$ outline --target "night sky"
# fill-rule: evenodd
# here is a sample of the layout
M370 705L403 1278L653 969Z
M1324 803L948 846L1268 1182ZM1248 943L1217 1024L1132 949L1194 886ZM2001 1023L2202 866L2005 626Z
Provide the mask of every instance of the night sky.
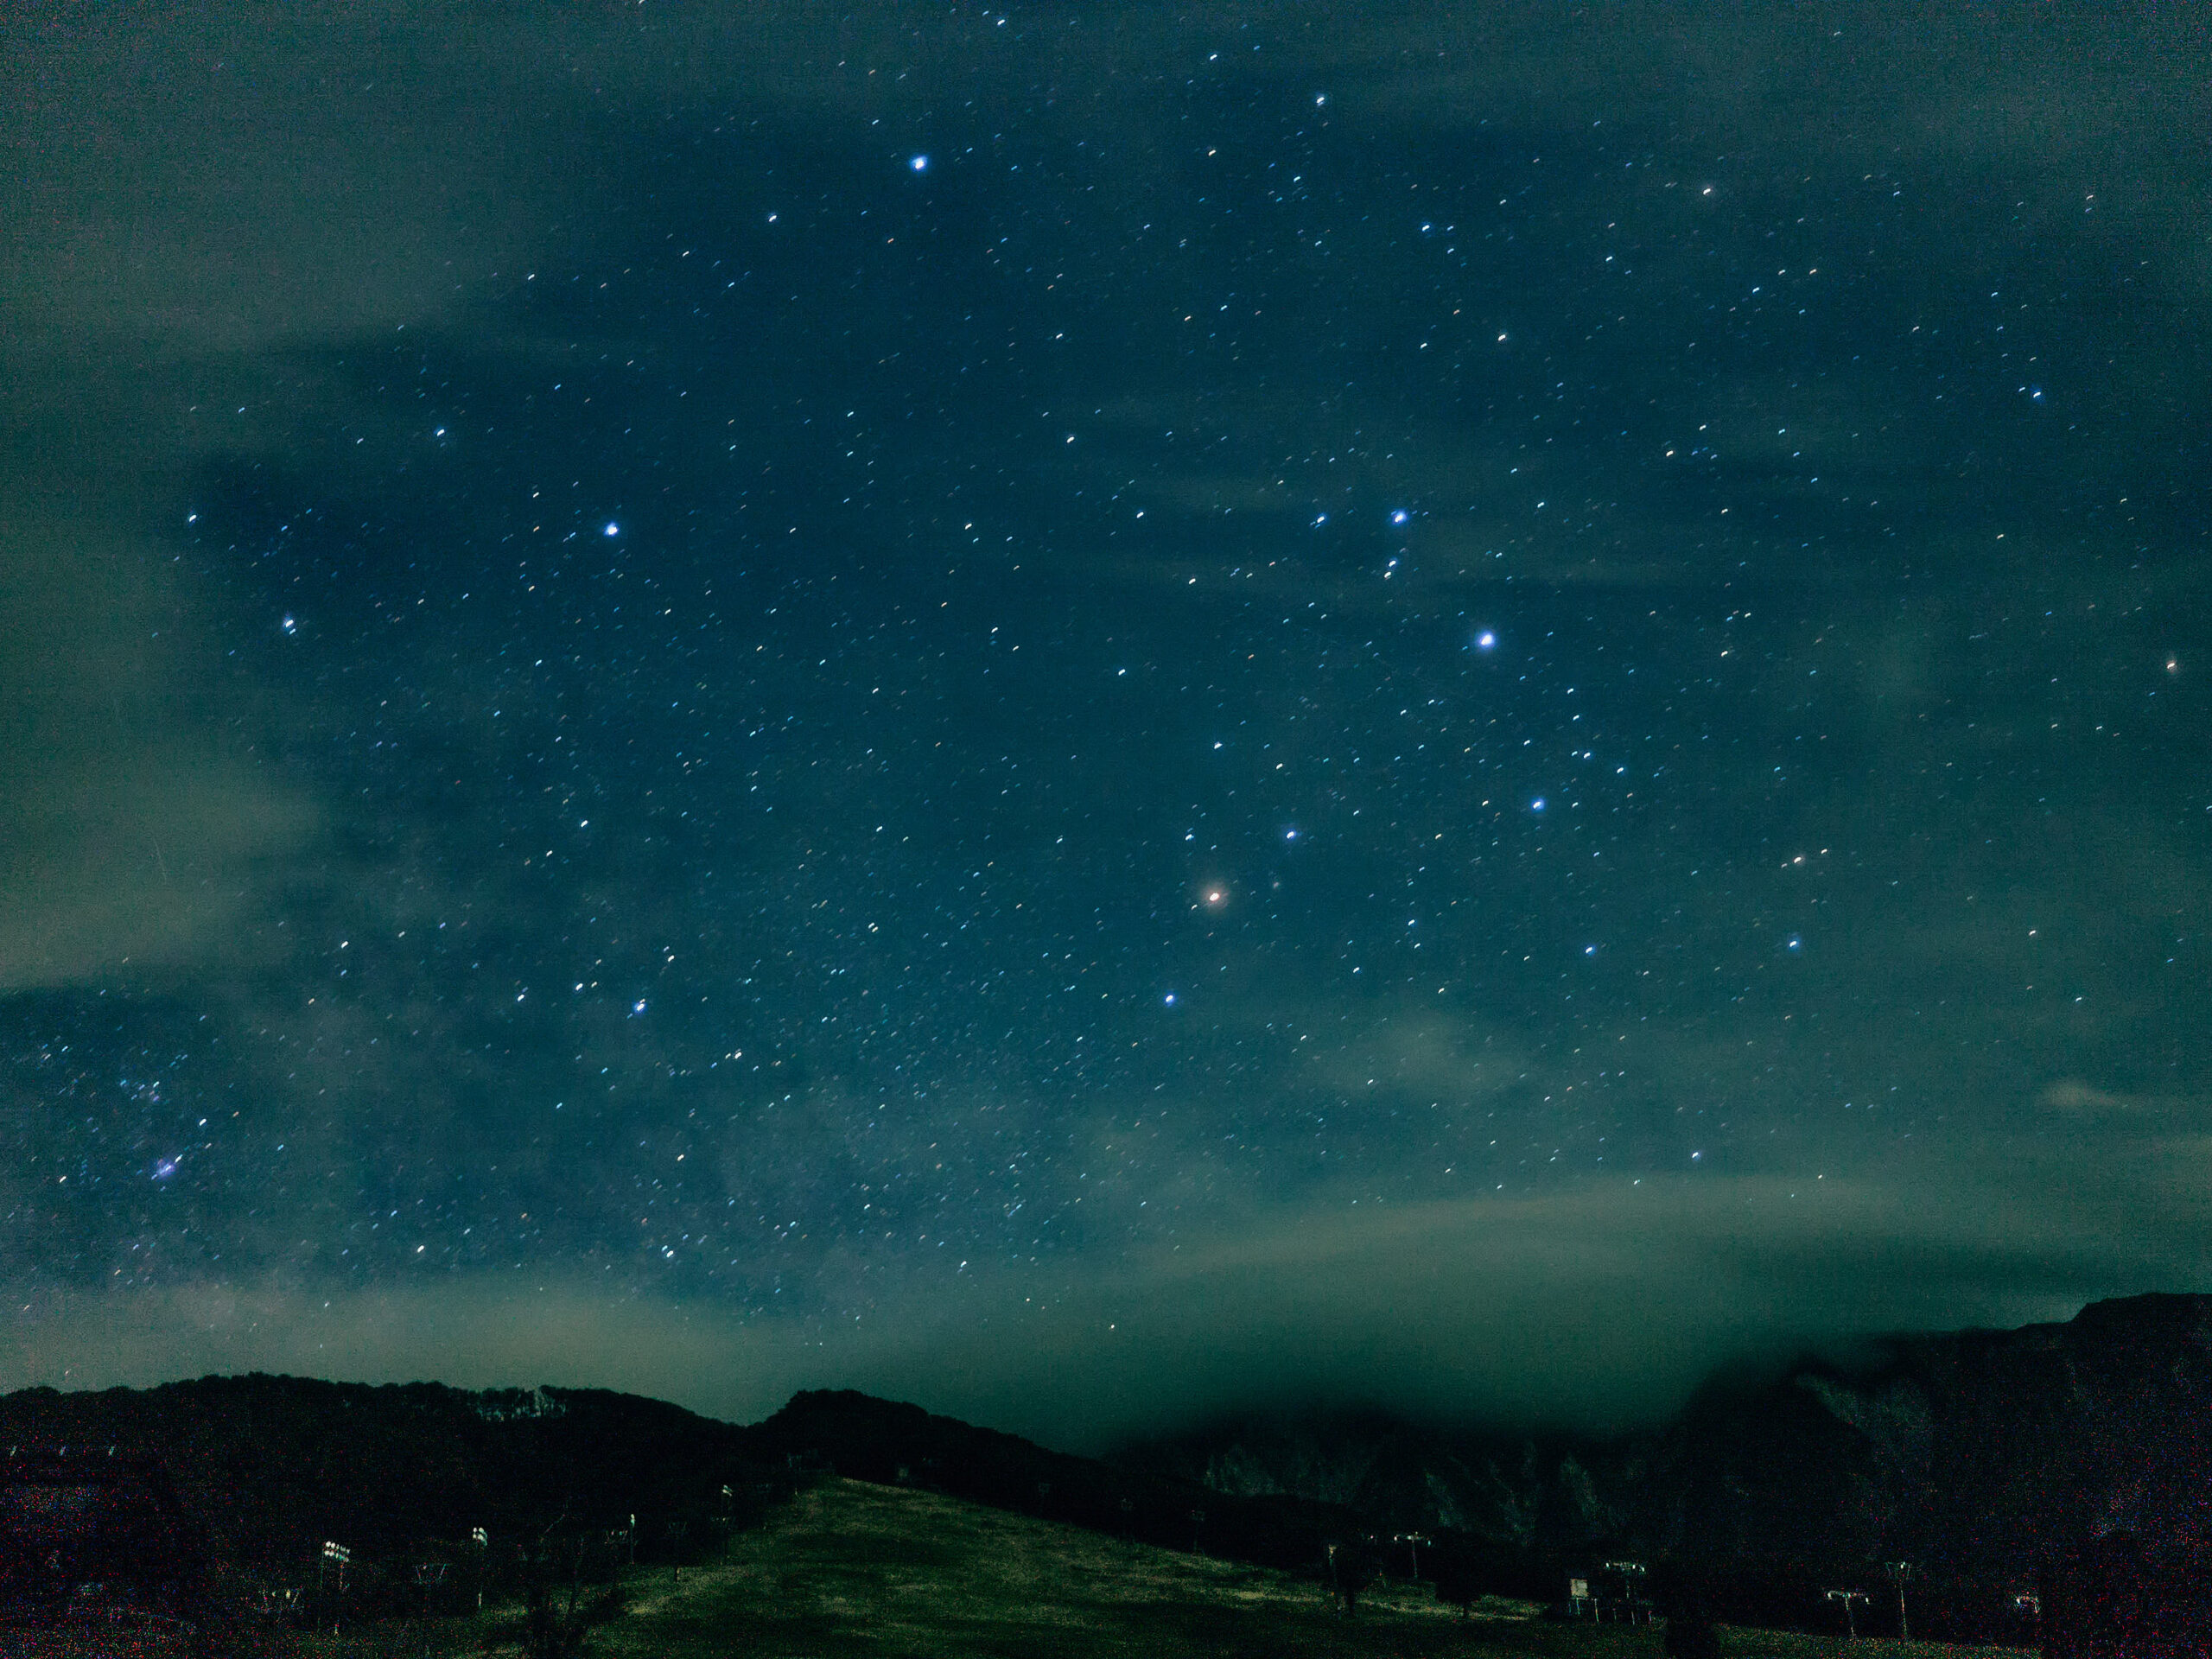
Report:
M1873 1331L2063 1317L2101 1294L2212 1287L2212 172L2202 22L2190 6L1364 5L677 7L18 8L0 45L0 1386L146 1382L217 1370L623 1387L751 1418L801 1384L859 1385L1079 1447L1228 1406L1358 1399L1439 1416L1611 1425L1669 1410L1709 1366Z

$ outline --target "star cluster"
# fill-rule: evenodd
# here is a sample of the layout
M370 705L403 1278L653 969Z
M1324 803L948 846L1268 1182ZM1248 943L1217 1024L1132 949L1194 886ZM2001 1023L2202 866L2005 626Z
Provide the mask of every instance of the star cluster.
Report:
M788 41L791 86L677 68L678 37L639 23L602 74L546 46L586 121L516 141L571 160L555 211L501 246L435 220L405 239L456 268L436 294L236 342L174 340L144 386L97 394L160 464L113 499L145 570L149 670L65 717L61 746L242 777L96 846L161 935L101 934L59 967L80 908L1 939L0 1121L11 1138L4 1269L23 1309L220 1281L277 1281L318 1294L554 1281L801 1327L916 1314L985 1274L1065 1303L1088 1275L1319 1217L1558 1202L1735 1182L1809 1203L1822 1182L2050 1182L2090 1205L2212 1086L2196 1032L2207 895L2202 334L2142 180L2084 188L2018 156L1662 113L1633 51L1605 88L1534 104L1406 19L1326 51L1292 22L1197 18L1124 41L1070 19L957 11L927 24ZM1793 98L1839 77L1867 133L1910 126L1868 59L1809 37L1783 56ZM9 880L74 891L55 823L138 822L74 787Z

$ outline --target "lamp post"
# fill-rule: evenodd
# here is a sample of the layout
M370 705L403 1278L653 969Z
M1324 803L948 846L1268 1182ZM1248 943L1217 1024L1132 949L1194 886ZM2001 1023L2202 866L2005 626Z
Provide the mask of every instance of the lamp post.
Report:
M1885 1570L1895 1584L1900 1622L1900 1639L1910 1640L1905 1592L1905 1583L1916 1575L1915 1565L1908 1561L1899 1560L1885 1563Z
M1418 1559L1418 1548L1433 1541L1430 1537L1416 1531L1394 1535L1394 1541L1405 1544L1408 1548L1412 1581L1419 1584Z
M323 1583L327 1586L329 1570L334 1566L338 1574L338 1592L341 1602L346 1588L346 1568L350 1563L350 1548L333 1541L325 1540L321 1551L321 1575ZM340 1615L334 1610L333 1636L338 1633Z
M1870 1599L1866 1592L1853 1589L1832 1589L1825 1592L1827 1599L1842 1603L1846 1612L1847 1629L1852 1638L1856 1639L1855 1608L1857 1605L1868 1603Z
M1606 1570L1618 1574L1621 1579L1625 1599L1628 1603L1629 1622L1632 1624L1637 1622L1638 1610L1642 1603L1640 1587L1648 1571L1644 1563L1634 1560L1616 1560L1605 1563Z

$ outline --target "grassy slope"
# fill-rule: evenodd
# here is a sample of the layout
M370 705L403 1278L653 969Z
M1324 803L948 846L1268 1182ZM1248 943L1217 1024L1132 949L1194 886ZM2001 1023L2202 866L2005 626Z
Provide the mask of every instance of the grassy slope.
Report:
M1399 1589L1363 1599L1357 1619L1340 1618L1315 1581L1118 1540L920 1491L836 1479L806 1491L760 1529L738 1535L722 1563L673 1575L664 1567L630 1574L631 1611L592 1634L591 1659L1481 1659L1490 1655L1584 1659L1660 1659L1657 1631L1554 1624L1507 1615L1463 1621L1454 1610ZM507 1612L463 1623L358 1627L340 1637L274 1634L232 1649L226 1659L410 1659L481 1654L483 1637L512 1619ZM1726 1631L1723 1644L1732 1659L2019 1659L2020 1650ZM75 1641L0 1631L0 1659L154 1659L179 1651L158 1643L134 1650L112 1630Z
M1313 1581L1116 1540L913 1491L834 1480L804 1493L766 1528L736 1539L725 1565L686 1571L675 1584L664 1572L640 1577L629 1615L597 1634L593 1650L611 1659L950 1659L953 1656L1121 1656L1160 1659L1237 1655L1363 1659L1369 1656L1573 1655L1599 1659L1661 1655L1658 1633L1499 1618L1462 1621L1453 1610L1395 1591L1363 1602L1356 1620L1340 1618ZM1934 1659L2005 1655L2012 1651L1729 1632L1728 1653L1790 1659Z

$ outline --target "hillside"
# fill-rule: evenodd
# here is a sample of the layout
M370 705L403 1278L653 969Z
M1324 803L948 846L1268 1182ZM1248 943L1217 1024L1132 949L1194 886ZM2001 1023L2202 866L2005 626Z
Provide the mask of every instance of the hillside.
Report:
M1212 1659L1222 1654L1295 1655L1303 1659L1660 1659L1663 1636L1655 1629L1559 1624L1535 1618L1528 1604L1484 1602L1470 1618L1404 1586L1375 1588L1349 1619L1337 1611L1319 1574L1284 1573L1147 1545L907 1488L826 1477L778 1505L709 1560L679 1571L664 1565L623 1571L627 1611L589 1630L584 1659ZM220 1633L214 1650L227 1659L521 1659L518 1610L508 1605L480 1615L355 1625L339 1637L251 1623ZM2020 1659L2017 1651L1723 1630L1719 1650L1726 1659ZM184 1659L187 1644L110 1629L86 1634L8 1632L0 1641L9 1659Z
M242 1566L278 1567L307 1560L324 1539L339 1539L368 1556L426 1541L464 1539L478 1525L507 1538L564 1515L577 1524L618 1525L632 1512L658 1518L704 1513L718 1503L720 1486L753 1462L745 1431L662 1402L598 1390L461 1390L428 1383L378 1387L256 1375L71 1395L37 1388L0 1398L0 1441L12 1447L108 1446L157 1456L218 1559Z
M476 1526L507 1541L548 1527L633 1528L645 1554L654 1554L671 1524L747 1521L763 1500L804 1476L830 1471L942 1490L978 1501L1173 1544L1201 1534L1211 1551L1284 1565L1313 1560L1322 1537L1353 1525L1344 1511L1291 1497L1220 1496L1184 1478L1058 1453L1014 1436L849 1391L804 1391L762 1423L740 1427L662 1402L595 1389L461 1390L429 1383L373 1386L259 1375L76 1394L35 1389L0 1398L0 1446L107 1447L156 1455L219 1560L271 1571L309 1560L325 1539L340 1540L367 1559L466 1538Z
M442 1560L480 1585L512 1588L548 1539L619 1536L625 1561L701 1562L796 1491L832 1474L1090 1529L1095 1535L1310 1573L1326 1546L1418 1529L1430 1535L1422 1570L1450 1592L1551 1599L1610 1559L1645 1560L1658 1599L1694 1593L1737 1624L1822 1628L1835 1585L1886 1590L1884 1562L1910 1561L1915 1630L1962 1640L2024 1640L2014 1598L2073 1574L2061 1601L2085 1609L2112 1583L2150 1597L2160 1628L2212 1630L2212 1297L2146 1297L2092 1306L2067 1324L1896 1338L1851 1366L1808 1361L1757 1386L1713 1386L1671 1425L1613 1442L1490 1434L1419 1426L1374 1414L1234 1422L1095 1461L858 1393L804 1392L761 1424L734 1427L652 1401L594 1390L461 1391L429 1383L382 1388L255 1376L69 1395L37 1389L0 1398L0 1438L17 1491L0 1491L8 1607L49 1605L67 1586L34 1565L62 1542L51 1495L81 1482L54 1458L118 1451L162 1471L162 1490L100 1512L110 1536L126 1517L143 1543L79 1580L158 1580L173 1611L218 1582L270 1592L317 1580L323 1540L351 1549L357 1607L415 1606L414 1564ZM1872 1628L1894 1630L1894 1597L1878 1595Z
M2212 1296L2149 1295L2093 1304L2066 1324L1900 1337L1872 1345L1854 1364L1807 1359L1762 1383L1715 1382L1674 1423L1617 1440L1473 1433L1417 1425L1376 1413L1235 1421L1124 1452L1130 1465L1188 1476L1226 1494L1291 1496L1342 1505L1374 1526L1423 1527L1547 1581L1568 1560L1617 1554L1695 1564L1723 1580L1724 1599L1739 1616L1794 1621L1824 1582L1879 1580L1883 1561L1914 1562L1924 1628L1968 1636L2004 1631L2011 1600L2050 1564L2089 1552L2134 1550L2209 1628L2202 1565L2212 1559Z
M1462 1653L1621 1659L1662 1653L1661 1633L1649 1628L1572 1626L1532 1618L1527 1607L1503 1606L1469 1618L1405 1588L1376 1592L1348 1620L1334 1611L1319 1579L1162 1549L927 1493L837 1479L810 1488L761 1529L736 1539L724 1564L639 1582L630 1614L598 1634L598 1649L612 1659L722 1659L734 1651L767 1659L947 1659L1003 1655L1008 1659L1215 1659L1222 1654L1294 1654L1316 1659ZM1785 1659L1824 1659L1847 1652L1843 1641L1725 1631L1723 1653ZM1854 1659L1990 1659L2005 1651L1862 1641L1848 1649Z

